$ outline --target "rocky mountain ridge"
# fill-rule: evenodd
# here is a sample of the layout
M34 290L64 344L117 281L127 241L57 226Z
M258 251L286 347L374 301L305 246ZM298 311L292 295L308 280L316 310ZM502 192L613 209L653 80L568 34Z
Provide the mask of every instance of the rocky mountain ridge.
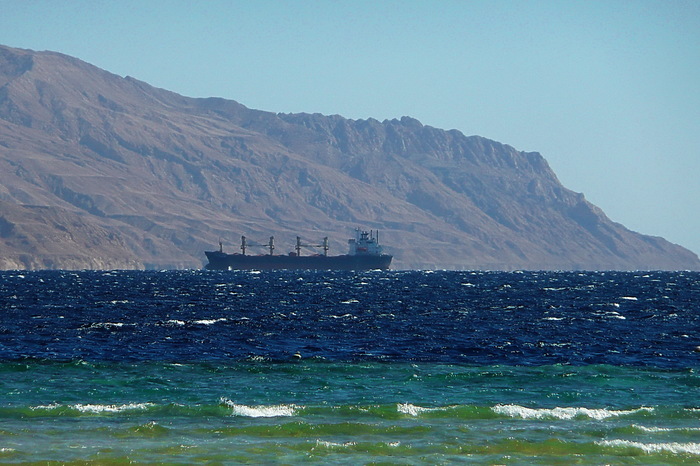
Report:
M204 249L213 249L220 239L229 251L235 251L241 234L264 241L274 234L280 251L291 250L296 234L311 240L329 236L333 253L343 253L355 227L381 230L385 250L395 255L394 269L590 269L700 269L700 261L694 253L664 240L635 233L608 219L601 210L561 185L543 157L483 138L426 126L410 117L380 122L314 114L278 114L250 109L232 100L187 98L128 77L123 78L62 54L0 47L0 268L199 268L204 264Z

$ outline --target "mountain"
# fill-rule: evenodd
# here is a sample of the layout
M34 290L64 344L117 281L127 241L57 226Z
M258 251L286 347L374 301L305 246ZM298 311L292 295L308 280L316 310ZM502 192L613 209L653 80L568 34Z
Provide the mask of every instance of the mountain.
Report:
M23 50L0 46L0 268L201 268L205 261L203 250L216 248L220 239L228 251L236 251L241 234L264 244L274 234L278 252L291 251L297 235L312 243L328 235L332 253L343 253L355 227L380 230L385 251L395 255L393 268L510 270L517 269L700 269L700 261L694 253L659 238L638 234L611 220L581 195L562 186L540 153L524 152L485 138L429 127L410 117L380 122L314 114L279 114L249 109L233 100L187 98L129 77L123 78L59 53Z

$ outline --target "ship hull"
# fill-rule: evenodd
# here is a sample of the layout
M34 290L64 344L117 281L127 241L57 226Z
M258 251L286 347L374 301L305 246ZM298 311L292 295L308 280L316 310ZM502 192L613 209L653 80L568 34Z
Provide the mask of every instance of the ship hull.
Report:
M385 254L375 255L302 256L262 255L227 254L219 251L206 251L205 253L209 261L205 268L212 270L346 270L351 271L380 269L385 270L389 269L393 256Z

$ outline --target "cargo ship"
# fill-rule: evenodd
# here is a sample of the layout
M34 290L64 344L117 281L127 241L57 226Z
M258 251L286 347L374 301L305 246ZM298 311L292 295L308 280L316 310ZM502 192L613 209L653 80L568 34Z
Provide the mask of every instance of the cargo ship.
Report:
M241 237L241 253L225 253L221 241L218 251L204 251L209 262L204 268L212 270L282 270L286 269L307 270L351 270L355 271L380 269L385 270L389 269L393 256L382 253L382 247L379 243L379 236L378 232L356 229L356 237L348 240L349 250L347 254L328 256L328 237L324 238L322 244L302 244L301 238L297 236L295 251L290 252L286 255L274 255L275 246L274 237L270 237L268 243L264 244L250 243L245 236ZM311 247L322 248L323 254L302 255L302 247ZM249 247L264 247L268 249L268 254L254 255L247 254Z

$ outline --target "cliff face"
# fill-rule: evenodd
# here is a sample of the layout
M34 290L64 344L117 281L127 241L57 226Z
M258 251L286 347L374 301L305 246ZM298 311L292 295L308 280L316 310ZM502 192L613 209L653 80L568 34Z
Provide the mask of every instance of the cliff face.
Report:
M165 268L202 267L205 249L215 248L220 238L229 250L235 251L240 234L261 242L274 235L280 252L291 250L297 234L311 242L327 235L331 240L331 253L346 252L345 240L356 226L381 230L385 250L395 255L394 268L531 269L700 269L700 260L691 252L662 239L637 234L608 219L601 210L562 186L541 155L523 152L484 138L428 127L411 118L379 122L313 114L277 114L252 110L230 100L186 98L128 77L122 78L65 55L0 47L0 268Z

